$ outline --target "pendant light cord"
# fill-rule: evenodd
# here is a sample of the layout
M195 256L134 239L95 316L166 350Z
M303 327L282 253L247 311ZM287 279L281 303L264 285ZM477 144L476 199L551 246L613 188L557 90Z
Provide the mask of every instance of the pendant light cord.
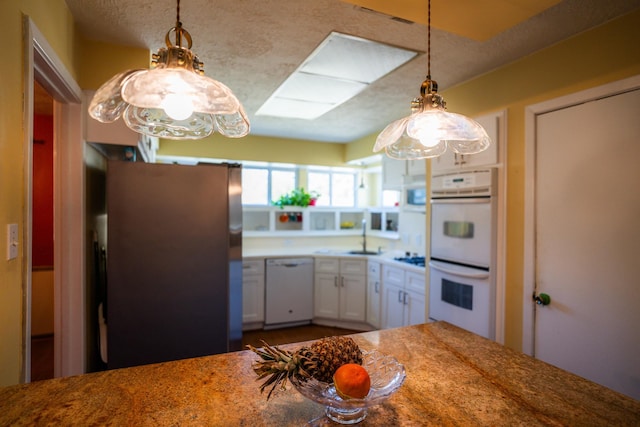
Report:
M431 51L430 53L431 47L431 0L428 0L428 44L427 48L428 62L427 79L431 79L430 67L431 59Z
M175 46L182 47L182 41L183 35L187 40L189 50L192 44L191 38L188 32L182 28L182 24L180 21L180 0L177 0L176 13L176 17L175 36Z

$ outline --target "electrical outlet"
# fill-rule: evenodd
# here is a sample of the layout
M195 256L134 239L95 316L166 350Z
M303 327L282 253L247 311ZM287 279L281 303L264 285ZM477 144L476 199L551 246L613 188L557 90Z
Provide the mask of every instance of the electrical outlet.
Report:
M18 255L18 224L7 224L7 260L15 259Z

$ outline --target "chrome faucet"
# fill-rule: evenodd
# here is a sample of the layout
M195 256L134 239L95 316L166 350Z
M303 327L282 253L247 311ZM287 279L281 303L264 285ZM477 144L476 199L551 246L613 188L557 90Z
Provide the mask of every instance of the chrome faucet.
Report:
M366 228L367 222L366 218L363 218L362 221L362 235L363 239L362 243L363 247L363 253L365 253L367 252L366 243Z

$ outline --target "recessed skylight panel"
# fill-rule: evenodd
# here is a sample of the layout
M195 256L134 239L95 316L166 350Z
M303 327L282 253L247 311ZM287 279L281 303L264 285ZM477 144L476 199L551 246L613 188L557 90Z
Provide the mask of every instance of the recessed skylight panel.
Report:
M311 54L302 64L271 96L255 114L260 115L282 117L314 119L347 101L365 89L370 84L417 56L418 52L392 46L353 36L332 32Z
M333 32L323 42L309 57L302 65L299 70L309 73L368 83L372 83L415 57L417 52L396 47L349 35Z

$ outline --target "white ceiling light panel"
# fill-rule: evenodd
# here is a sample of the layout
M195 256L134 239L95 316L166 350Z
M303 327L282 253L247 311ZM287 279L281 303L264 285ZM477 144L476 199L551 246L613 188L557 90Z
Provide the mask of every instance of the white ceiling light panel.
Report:
M355 96L372 83L417 56L417 52L335 32L332 32L289 78L285 81L259 109L257 115L310 119L317 118Z

